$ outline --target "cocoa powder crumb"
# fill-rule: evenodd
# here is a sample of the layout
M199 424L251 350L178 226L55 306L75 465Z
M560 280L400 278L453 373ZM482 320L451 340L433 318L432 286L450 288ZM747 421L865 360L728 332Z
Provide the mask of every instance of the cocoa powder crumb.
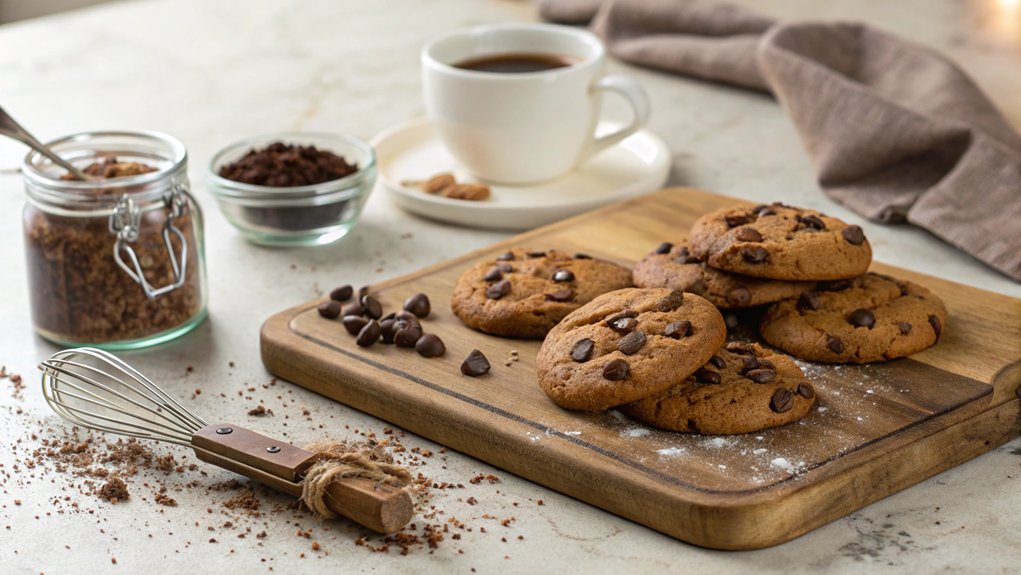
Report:
M118 502L128 500L130 496L126 483L118 477L112 477L102 486L98 492L100 498L108 501L112 504L117 504Z

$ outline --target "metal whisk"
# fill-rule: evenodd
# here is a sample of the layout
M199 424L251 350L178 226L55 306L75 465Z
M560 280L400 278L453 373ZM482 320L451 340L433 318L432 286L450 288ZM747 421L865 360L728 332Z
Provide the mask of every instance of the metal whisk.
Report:
M225 423L208 424L184 407L143 374L109 353L94 348L79 348L58 352L41 364L43 392L46 400L56 413L73 424L109 433L178 444L192 448L201 460L244 475L276 489L301 497L304 472L318 459L315 454L284 442L277 441L237 425ZM402 528L413 515L412 501L406 491L361 478L349 478L329 485L325 502L335 512L379 532L390 533Z

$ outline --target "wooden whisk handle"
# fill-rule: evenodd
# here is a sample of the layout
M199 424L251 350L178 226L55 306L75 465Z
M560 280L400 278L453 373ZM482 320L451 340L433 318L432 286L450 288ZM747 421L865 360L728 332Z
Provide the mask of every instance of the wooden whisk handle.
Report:
M235 424L215 423L200 429L190 438L198 459L246 476L276 489L298 497L302 495L301 481L305 472L317 459L316 454L287 443L276 440ZM409 522L413 514L413 504L407 491L364 478L352 477L332 483L327 489L325 503L334 512L373 530L383 533L394 533Z

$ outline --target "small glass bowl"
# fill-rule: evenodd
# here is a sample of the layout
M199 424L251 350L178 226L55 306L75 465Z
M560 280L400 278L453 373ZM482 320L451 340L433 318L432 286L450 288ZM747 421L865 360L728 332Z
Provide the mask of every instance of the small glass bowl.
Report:
M230 145L215 155L209 165L208 186L226 219L248 240L261 245L289 246L327 245L341 239L354 227L376 180L377 170L374 150L368 143L352 137L338 134L294 132L273 134L251 138ZM242 183L219 177L219 168L239 159L251 150L264 148L275 142L314 146L334 153L357 165L358 171L346 177L318 184L289 187L275 187Z

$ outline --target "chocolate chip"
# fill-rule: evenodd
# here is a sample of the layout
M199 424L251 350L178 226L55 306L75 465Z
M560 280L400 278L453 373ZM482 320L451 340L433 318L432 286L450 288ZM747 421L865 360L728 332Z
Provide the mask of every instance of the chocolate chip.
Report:
M688 254L682 254L673 260L675 263L683 265L698 263L701 261L695 256Z
M844 279L842 280L836 280L824 282L820 282L817 287L817 290L833 292L846 290L852 286L852 280L848 279Z
M762 384L768 383L774 381L776 377L776 372L768 369L752 369L744 374L747 378L757 383Z
M369 317L375 319L381 318L383 314L382 304L374 297L370 295L367 295L362 298L361 302L364 309L364 313Z
M754 348L751 344L743 342L733 341L725 344L725 349L735 354L742 355L749 355L755 353Z
M385 320L391 319L395 319L396 315L397 315L396 312L390 312L390 313L382 317L379 321L381 322Z
M762 235L755 229L746 226L737 229L734 236L736 240L744 242L761 242L763 239Z
M509 280L504 279L490 286L486 290L486 296L490 299L498 300L510 293L511 287Z
M633 316L627 315L619 314L608 319L607 324L612 330L618 333L625 334L632 332L637 326L638 322Z
M912 329L912 324L908 322L897 322L896 325L902 335L906 335L910 333Z
M396 325L399 321L394 318L387 318L389 319L384 319L379 322L381 333L381 342L385 344L393 344L397 329Z
M490 282L494 282L503 279L503 275L500 269L496 267L492 267L483 277L484 281Z
M760 246L745 246L741 248L740 252L744 260L749 263L760 263L765 262L768 258L768 253L766 249Z
M875 326L875 315L871 310L860 308L851 312L847 317L847 321L852 325L856 327L863 327L871 329Z
M407 348L414 347L423 336L423 329L418 325L405 323L402 325L395 325L396 331L394 337L394 342L398 347Z
M721 377L719 373L705 368L701 368L694 373L695 381L706 384L721 384Z
M409 325L414 325L420 327L421 324L417 316L407 311L401 311L395 315L395 319L402 321Z
M856 225L850 225L842 230L842 236L847 242L853 245L861 245L866 239L864 234L862 228Z
M515 270L512 265L507 263L500 263L496 266L503 274L511 273Z
M618 349L626 355L632 355L640 350L646 341L646 335L640 331L634 331L622 337L618 344Z
M628 376L629 370L629 366L627 362L621 359L613 359L606 363L603 368L602 373L603 377L608 380L615 381L623 380Z
M413 314L419 318L424 318L428 316L431 310L431 304L427 295L423 293L416 293L404 301L403 309Z
M372 345L380 339L381 332L381 328L378 322L373 319L369 319L359 332L356 339L356 345L363 347L367 347Z
M692 328L691 322L687 320L681 320L679 321L671 322L665 326L664 332L663 336L675 339L680 339L689 335Z
M746 213L739 213L725 216L725 221L730 228L737 227L749 223L753 220L753 215Z
M777 215L777 212L770 206L763 205L757 207L753 210L759 218L763 217Z
M558 282L567 282L574 281L575 277L574 273L569 270L557 270L552 277L553 281Z
M785 388L778 388L773 394L770 401L770 409L777 413L783 413L790 410L794 404L794 396L792 392Z
M758 358L754 356L745 358L742 367L739 371L740 375L744 375L748 372L760 368L760 363Z
M340 315L341 307L337 301L331 300L318 305L317 308L318 314L325 318L334 319Z
M593 258L589 255L584 253L576 253L574 256L575 259L591 260Z
M818 217L814 215L807 215L799 218L800 222L805 228L810 229L821 231L826 229L825 223Z
M594 350L594 341L589 338L583 338L576 343L571 352L571 358L576 362L582 363L588 361L591 357Z
M545 251L531 251L526 253L527 257L532 258L536 258L543 257L547 254L546 253Z
M353 293L353 288L350 284L340 286L332 290L329 295L330 299L336 301L341 302L346 301L352 297Z
M429 358L438 357L444 355L446 350L445 346L441 339L434 334L426 334L419 338L414 347L421 356Z
M473 349L459 367L464 375L475 377L482 375L490 371L491 365L485 355L479 349Z
M563 302L569 302L574 298L575 294L574 289L564 289L549 293L544 294L544 298L546 301Z
M813 311L818 309L821 304L821 298L818 293L811 291L806 291L801 294L796 305L797 309L802 310L809 310Z
M750 303L752 296L751 290L744 286L736 286L727 293L726 298L729 303L735 306L741 307L745 307Z
M722 358L714 354L709 360L708 364L709 363L719 369L724 369L726 366L726 361Z
M657 246L653 253L656 254L660 254L660 255L669 253L673 247L673 244L669 242L663 242Z
M369 294L369 285L363 285L358 289L357 296L357 301L361 302L365 296Z
M796 388L796 393L804 398L808 399L812 399L815 395L814 389L811 385L807 384L799 384Z
M942 328L941 321L937 316L933 315L928 315L928 321L931 326L932 327L936 337L937 342L941 336Z
M844 344L840 338L832 335L828 335L827 340L826 347L833 353L838 355L842 353L845 349Z
M347 331L352 335L357 335L364 326L368 323L367 319L359 315L345 315L341 321Z
M740 323L739 319L737 315L731 312L725 312L724 315L725 324L728 330L733 330L739 327Z
M360 302L355 301L348 304L342 307L341 311L341 315L345 317L350 316L360 316L364 315L364 309Z
M682 306L683 302L683 291L675 289L658 301L654 306L655 310L663 312L673 311Z
M496 257L496 260L501 261L511 261L516 258L512 252L508 251Z

